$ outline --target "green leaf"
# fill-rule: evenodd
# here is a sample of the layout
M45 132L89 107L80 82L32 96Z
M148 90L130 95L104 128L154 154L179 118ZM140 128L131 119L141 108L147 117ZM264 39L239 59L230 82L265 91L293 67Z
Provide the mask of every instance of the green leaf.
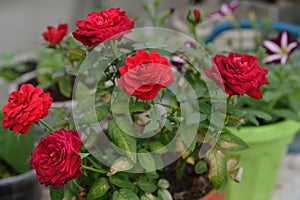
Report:
M150 179L158 179L159 177L158 173L154 171L152 172L148 172L144 174Z
M194 169L196 174L201 174L207 171L207 163L205 161L201 160L197 162Z
M159 127L159 123L157 121L153 120L152 120L148 123L147 123L143 131L143 134L146 134L152 131L154 131L158 129Z
M72 48L74 49L70 49L68 52L71 57L78 60L82 60L86 57L86 53L83 49L77 48Z
M117 159L113 162L113 163L110 170L107 175L109 176L113 175L118 172L122 171L126 171L132 169L134 165L134 163L129 158L125 157L121 157Z
M166 147L164 147L166 146L157 141L153 141L155 142L150 143L150 150L153 152L162 154L160 153L166 153L168 151Z
M139 162L143 168L147 170L148 171L155 171L156 169L155 161L151 154L148 151L144 150L140 150L138 154L137 155Z
M119 191L115 191L113 194L113 200L139 200L138 196L130 190L126 189L120 189Z
M138 102L134 104L130 104L129 108L131 113L137 113L144 112L150 109L151 107L148 103L144 102Z
M251 115L247 116L246 116L245 120L248 121L257 126L259 126L259 123L257 119L253 116L249 116Z
M220 136L218 141L217 144L223 149L225 149L229 151L237 151L244 150L250 147L241 139L235 135L227 132L223 132Z
M198 113L194 113L192 114L191 114L186 117L186 121L187 125L198 124L200 120L200 114Z
M60 92L65 96L67 97L71 97L72 89L72 83L70 79L71 78L65 77L61 79L61 81L60 79L58 83Z
M8 130L10 129L4 129L1 125L0 130L0 156L11 166L20 173L23 173L29 170L30 168L29 160L32 153L34 149L34 141L32 129L31 128L27 134L13 133L15 132ZM0 111L0 121L2 121L3 115L2 111L1 113Z
M298 111L297 113L287 109L274 109L273 108L272 113L280 117L293 120L298 121L300 121L300 117Z
M172 196L168 190L164 189L159 189L158 192L158 197L164 200L172 200Z
M112 104L111 109L112 113L117 114L121 114L130 112L129 111L129 109L128 102L124 101L119 100L121 101L117 101Z
M63 68L58 68L57 70L56 68L52 75L52 79L56 79L57 78L65 75L65 69Z
M79 153L81 159L83 159L89 156L91 154L89 153Z
M207 155L207 161L209 168L208 177L212 184L215 189L220 193L221 193L225 186L227 181L227 177L226 160L225 156L220 150L212 149Z
M138 181L138 185L142 191L143 190L144 192L153 193L157 189L156 185L145 176L141 176Z
M98 122L99 122L105 118L108 112L109 105L103 105L98 107L94 110L91 110L86 113L81 119L79 123L80 125L85 124L92 124ZM96 117L95 115L96 113Z
M161 120L162 117L161 114L154 109L152 110L151 111L149 115L150 119L154 120L152 121L157 121Z
M64 196L64 188L63 186L58 189L54 189L51 185L50 190L50 194L51 200L63 200Z
M73 195L74 196L78 195L79 190L78 186L74 183L76 181L74 180L73 180L69 182L67 188L68 191L66 195L64 196L67 196L69 194L70 197L71 195L70 199Z
M109 177L110 183L121 188L132 189L136 186L129 180L129 177L125 174L118 173Z
M166 119L164 126L170 131L173 131L172 125L169 119Z
M268 121L272 119L272 116L269 114L265 112L256 110L248 110L246 111L248 115L253 115L257 117L265 120Z
M161 189L165 189L169 188L170 184L169 183L166 179L160 179L157 184L157 186Z
M195 140L196 140L198 124L195 124L187 125L183 123L180 125L180 129L178 131L186 147L187 148L191 149L193 151L195 147Z
M85 111L86 111L86 107L87 109L90 105L94 105L91 103L95 103L93 98L87 98L90 97L92 95L94 95L95 91L91 89L90 89L80 81L76 83L75 91L75 97L78 101L83 103L82 108L83 106L82 110L80 108L79 111ZM78 106L76 106L76 109L78 109Z
M217 112L213 113L210 117L210 122L214 125L218 127L223 128L225 123L226 114L224 113L220 113Z
M93 183L87 196L87 200L93 200L99 198L103 196L108 192L109 188L110 187L108 182L107 179L103 178L100 178Z
M155 195L149 194L145 193L147 194L141 196L140 200L158 200L157 197L153 196Z
M113 143L118 147L119 147L119 151L124 152L130 159L134 161L136 160L135 156L136 148L136 138L133 137L123 132L116 124L113 120L109 122L109 124L108 129L110 138Z
M240 160L240 155L232 155L228 157L227 158L227 171L229 171L234 170L235 166L236 168Z
M157 170L160 169L164 168L164 161L162 160L162 156L164 155L153 153L151 154L153 158L155 161L156 168Z

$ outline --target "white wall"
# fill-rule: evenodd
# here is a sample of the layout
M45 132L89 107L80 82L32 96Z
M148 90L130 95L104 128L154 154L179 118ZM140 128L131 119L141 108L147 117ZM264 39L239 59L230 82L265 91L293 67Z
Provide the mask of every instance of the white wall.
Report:
M0 0L0 53L7 52L24 52L32 50L41 44L42 40L41 33L46 30L46 26L51 25L55 26L61 22L66 22L70 24L70 29L73 30L75 26L76 19L83 18L86 14L92 10L93 0Z

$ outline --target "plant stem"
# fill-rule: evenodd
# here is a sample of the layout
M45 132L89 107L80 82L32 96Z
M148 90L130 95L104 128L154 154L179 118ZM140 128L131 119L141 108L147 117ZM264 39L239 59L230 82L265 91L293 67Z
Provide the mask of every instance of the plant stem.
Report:
M118 54L116 45L114 41L110 41L109 44L110 47L115 58L118 58Z
M61 52L63 56L65 56L68 61L72 67L73 69L74 65L74 64L71 58L70 58L68 53L66 49L64 48L63 47L60 43L58 45L59 49Z
M107 170L100 169L96 169L85 165L82 165L83 168L87 170L99 173L103 174L107 173Z
M72 180L72 181L75 185L77 188L82 189L84 188L82 187L77 183L75 179Z
M44 121L45 120L40 119L39 122L44 125L47 129L53 132L55 132L55 129L49 125L49 124Z
M197 26L195 25L193 25L192 29L192 33L194 38L199 45L200 43L200 42L199 38L197 34Z

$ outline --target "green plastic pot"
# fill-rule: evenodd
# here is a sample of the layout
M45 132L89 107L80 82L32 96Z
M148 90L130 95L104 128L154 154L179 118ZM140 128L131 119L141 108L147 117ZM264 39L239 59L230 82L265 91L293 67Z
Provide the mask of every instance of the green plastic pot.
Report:
M239 152L241 158L239 166L243 167L244 171L241 183L236 183L232 181L229 181L226 191L226 200L270 200L272 196L276 183L278 174L282 163L282 159L287 149L288 144L292 141L293 137L300 128L300 123L287 120L277 123L256 127L243 127L239 130L232 130L232 132L244 140L250 147L249 149Z

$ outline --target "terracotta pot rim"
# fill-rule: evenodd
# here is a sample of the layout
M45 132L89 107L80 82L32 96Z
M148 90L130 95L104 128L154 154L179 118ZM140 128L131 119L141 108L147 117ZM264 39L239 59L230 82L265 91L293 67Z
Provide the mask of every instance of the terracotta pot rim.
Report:
M225 192L224 192L220 194L214 189L213 189L203 197L202 197L198 200L224 200L225 198Z

